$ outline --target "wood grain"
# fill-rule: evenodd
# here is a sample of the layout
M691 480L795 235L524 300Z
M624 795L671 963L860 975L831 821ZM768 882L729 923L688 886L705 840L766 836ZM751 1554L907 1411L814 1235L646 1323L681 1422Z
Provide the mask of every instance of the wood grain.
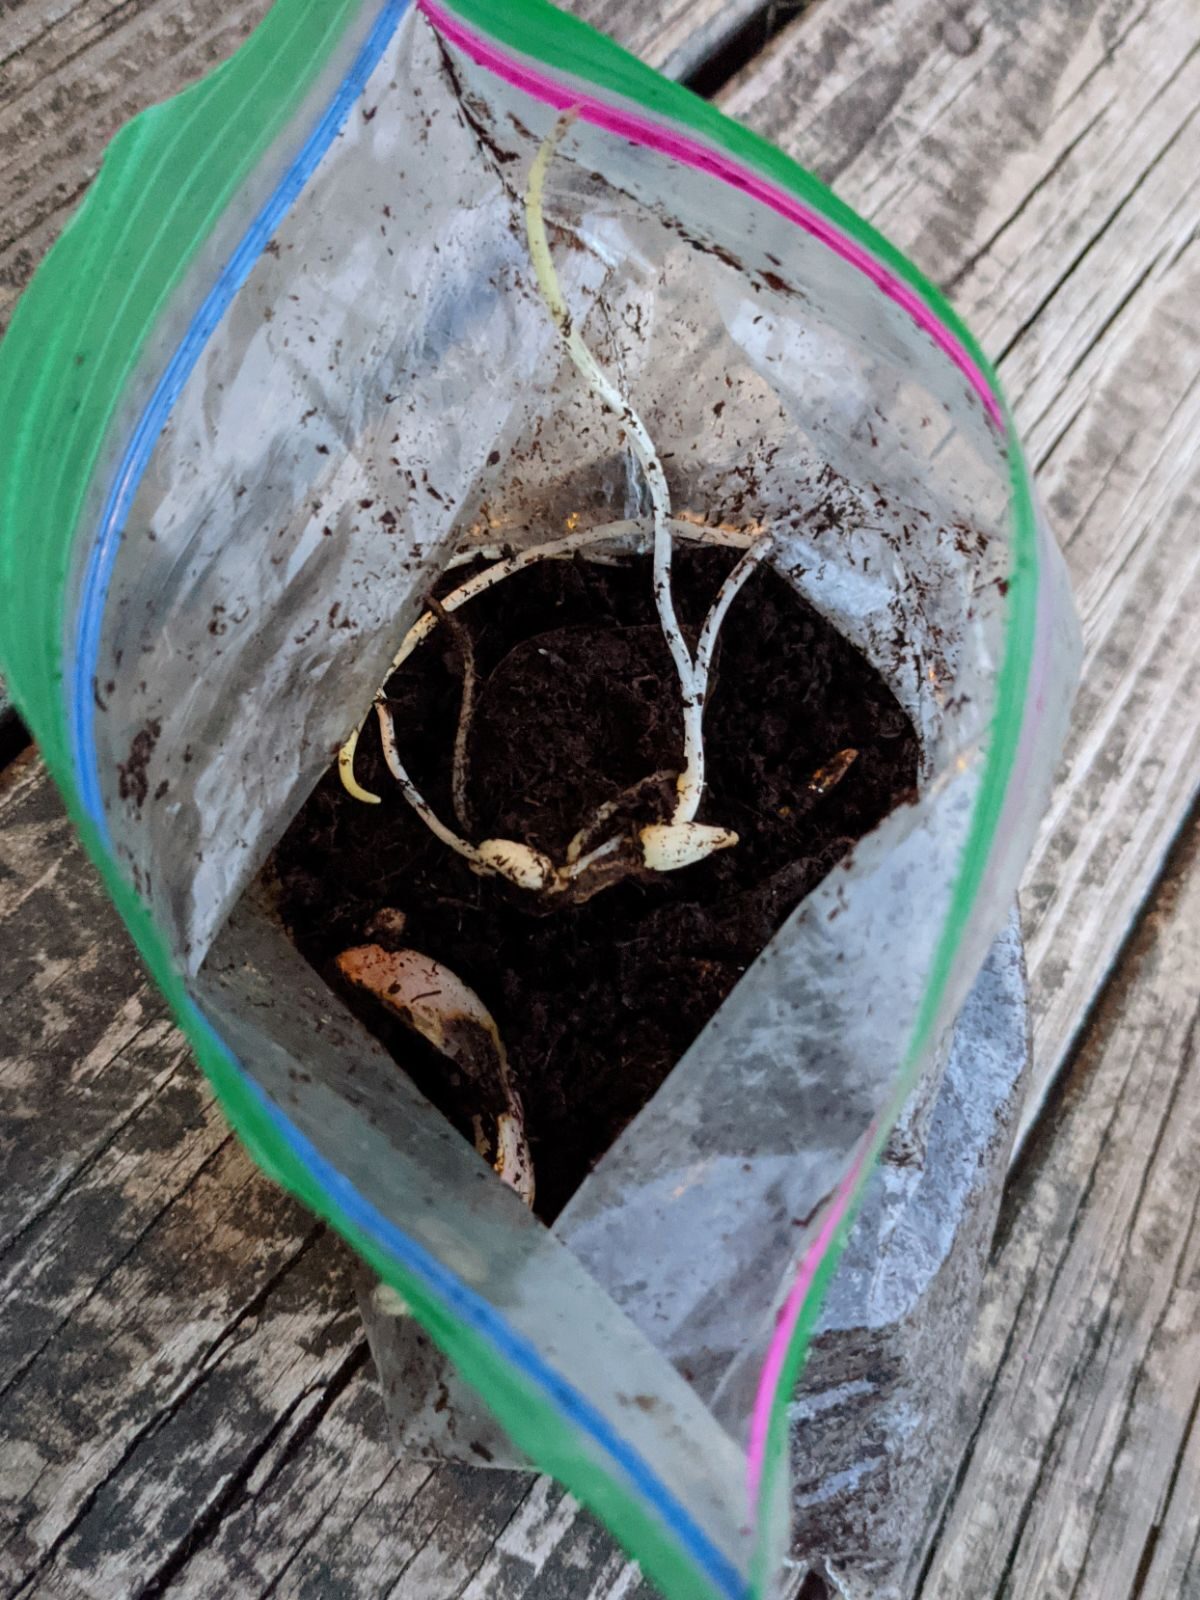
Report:
M115 6L110 0L22 0L5 8L0 64L0 331L6 326L18 293L76 205L98 167L105 146L122 125L139 110L174 93L228 56L269 8L269 0L171 0L136 0Z
M0 333L6 327L18 294L86 190L109 140L136 112L181 90L231 53L268 11L271 0L74 0L10 0L5 7L0 56ZM604 29L653 64L681 78L697 70L752 17L771 8L759 0L675 0L651 6L630 6L627 0L579 0L565 8Z
M41 1595L398 1595L404 1600L644 1600L650 1593L590 1519L545 1481L400 1466L387 1454L339 1249L253 1171L224 1131L69 837L42 773L27 760L0 785L0 986L9 991L0 1079L11 1119L0 1211L0 1273L21 1321L0 1343L5 1402L0 1583ZM1084 692L1062 780L1026 886L1041 1083L1064 1058L1197 790L1195 556L1189 533L1196 493L1195 161L1197 11L1182 0L997 1L946 11L920 0L821 0L729 91L726 104L829 177L950 289L1002 365L1080 588L1088 648ZM976 1351L975 1437L934 1554L926 1594L1121 1600L1133 1550L1143 1598L1200 1595L1200 1455L1193 1388L1196 1275L1195 1171L1187 1159L1196 1063L1181 1031L1187 975L1170 953L1195 954L1195 869L1161 900L1152 931L1071 1079L1066 1114L1036 1146L1013 1198ZM248 30L266 2L25 0L7 9L0 72L0 320L94 169L104 141L134 109L189 82ZM583 0L573 9L605 24L649 59L689 73L755 6Z
M256 1463L279 1430L311 1414L327 1390L363 1366L364 1350L340 1245L254 1169L229 1131L159 1000L145 985L127 940L73 839L44 771L29 753L0 777L0 969L4 984L0 1085L5 1183L0 1194L0 1398L4 1417L0 1456L0 1589L59 1596L131 1593L133 1579L168 1561L202 1519Z
M1072 1068L1054 1122L1036 1135L1021 1177L1009 1194L972 1359L974 1378L963 1413L972 1435L922 1593L922 1600L1038 1596L1040 1600L1108 1600L1126 1596L1194 1597L1200 1500L1195 1494L1200 1396L1200 824L1196 822Z

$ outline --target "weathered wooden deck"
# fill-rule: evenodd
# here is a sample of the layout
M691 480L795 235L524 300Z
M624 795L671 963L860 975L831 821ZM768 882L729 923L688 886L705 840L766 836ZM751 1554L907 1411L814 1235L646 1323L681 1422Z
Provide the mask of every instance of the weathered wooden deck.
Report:
M1035 1010L1035 1087L995 1249L964 1400L958 1473L923 1583L923 1600L1173 1600L1200 1597L1200 832L1200 312L1200 9L1194 0L981 0L951 9L930 0L816 0L806 9L751 0L574 0L573 7L653 62L694 81L828 179L944 285L999 362L1074 576L1087 639L1084 682L1067 758L1022 894ZM342 1251L330 1234L258 1176L233 1141L81 859L36 756L23 753L0 776L0 985L4 1181L0 1194L0 1591L32 1597L395 1596L402 1600L615 1600L652 1594L597 1527L548 1481L397 1464L388 1454ZM0 322L92 175L104 143L133 110L184 85L230 51L266 7L257 0L6 0L0 25Z

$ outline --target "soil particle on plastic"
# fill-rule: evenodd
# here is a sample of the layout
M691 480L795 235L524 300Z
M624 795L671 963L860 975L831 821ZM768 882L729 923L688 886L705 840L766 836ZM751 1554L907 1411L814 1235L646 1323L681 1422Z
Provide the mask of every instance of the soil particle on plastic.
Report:
M132 801L136 811L140 813L149 792L148 767L161 732L161 722L155 719L146 723L135 735L131 743L129 754L125 762L118 765L118 791L121 801Z

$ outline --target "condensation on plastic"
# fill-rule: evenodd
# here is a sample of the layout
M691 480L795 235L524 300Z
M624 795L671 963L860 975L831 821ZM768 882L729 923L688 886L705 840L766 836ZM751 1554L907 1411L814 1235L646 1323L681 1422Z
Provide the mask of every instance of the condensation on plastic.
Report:
M621 1494L591 1496L672 1595L764 1593L786 1529L782 1485L767 1474L756 1519L745 1496L758 1490L790 1332L815 1301L809 1283L908 1087L937 1068L939 1044L1004 917L1046 796L1074 681L1077 645L1059 556L1038 527L1025 679L1012 695L1018 461L979 369L858 261L698 160L585 114L551 165L547 203L558 264L579 327L636 403L667 463L676 508L772 530L775 567L871 659L912 716L922 742L920 799L889 817L792 915L652 1100L585 1182L552 1231L540 1226L440 1122L282 939L248 886L364 707L447 551L464 538L524 544L647 509L622 437L566 360L533 283L519 207L528 164L562 104L585 103L591 90L496 45L433 6L406 16L371 62L365 11L334 54L366 63L338 132L277 217L230 304L202 332L113 532L114 562L98 603L94 529L80 535L64 616L72 681L96 692L86 716L104 830L189 984L207 1028L255 1080L339 1220L353 1197L386 1249L414 1248L494 1364L542 1387L566 1419L570 1447L531 1435L521 1446L579 1488L618 1477ZM212 234L214 259L256 205L260 172ZM163 316L139 383L169 348L183 293ZM1013 742L1002 805L989 772L999 737ZM653 1542L661 1535L693 1563L682 1578ZM99 471L86 499L89 518L113 492ZM77 620L93 606L96 659Z

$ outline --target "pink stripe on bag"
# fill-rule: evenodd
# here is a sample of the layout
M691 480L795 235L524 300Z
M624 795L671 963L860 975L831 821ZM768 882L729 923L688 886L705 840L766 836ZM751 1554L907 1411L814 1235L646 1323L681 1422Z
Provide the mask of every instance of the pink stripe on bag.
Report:
M439 31L481 65L533 97L560 110L576 109L585 121L710 174L753 197L813 235L868 278L909 316L949 357L967 379L994 424L1003 431L1005 424L1001 404L979 366L957 337L910 287L816 210L726 154L677 129L630 110L607 103L573 85L566 85L506 52L493 41L466 26L434 0L419 0L419 7Z
M735 158L670 125L606 101L572 84L562 83L463 23L435 0L418 0L418 5L438 31L478 63L508 83L557 110L576 110L584 121L712 175L747 194L799 226L864 275L912 318L964 375L992 422L1004 433L1006 426L1002 404L981 368L957 336L913 289L826 217ZM760 1377L751 1424L748 1454L748 1490L752 1508L760 1489L772 1413L790 1342L815 1277L853 1200L876 1130L867 1132L824 1217L817 1237L805 1255L773 1332Z

